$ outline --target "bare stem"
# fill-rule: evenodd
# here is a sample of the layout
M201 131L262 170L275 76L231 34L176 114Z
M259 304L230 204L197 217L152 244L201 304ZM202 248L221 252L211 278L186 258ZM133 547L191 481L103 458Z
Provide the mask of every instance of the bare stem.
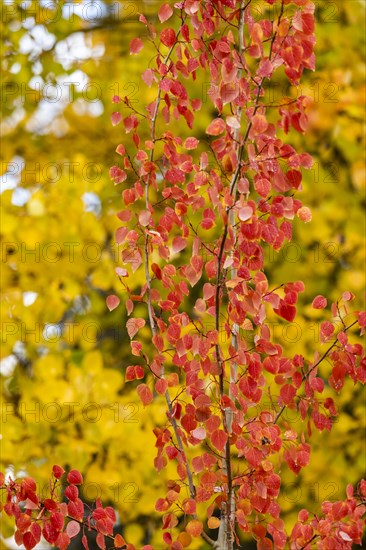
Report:
M219 548L232 549L234 541L235 509L235 495L232 480L231 454L230 443L231 426L232 418L229 416L231 411L223 410L223 422L225 430L229 436L225 447L225 451L223 457L223 470L227 477L227 502L223 504L223 517L220 526L218 538ZM229 226L234 227L233 232L234 242L236 239L235 216L233 209L227 209L227 217L218 257L215 309L215 320L216 330L220 333L220 293L223 282L221 272L221 265ZM241 160L244 146L239 144L240 133L240 129L235 129L233 140L237 145L236 149L238 164L234 175L230 184L230 192L235 199L237 192L237 182L241 167ZM246 6L244 0L241 2L238 30L239 54L241 57L245 51L244 36L244 15ZM220 385L220 397L224 396L224 383L225 377L224 362L221 356L219 345L216 345L216 356L219 367ZM237 382L237 364L234 360L230 366L230 371L229 378L231 384ZM232 345L237 352L238 349L238 326L235 322L232 328ZM238 106L236 113L237 118L241 123L242 111L242 107ZM231 266L230 273L231 278L235 278L237 272L235 268ZM242 67L237 72L237 80L239 81L242 75ZM229 390L229 396L232 397L230 389Z

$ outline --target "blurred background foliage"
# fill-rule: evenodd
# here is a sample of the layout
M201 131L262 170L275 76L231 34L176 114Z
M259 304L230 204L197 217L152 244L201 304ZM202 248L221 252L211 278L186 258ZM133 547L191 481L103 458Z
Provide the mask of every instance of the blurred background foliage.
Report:
M114 271L120 255L113 236L119 222L115 215L121 207L120 189L109 180L108 168L117 162L115 147L130 140L119 126L111 127L112 95L127 96L134 107L141 110L154 98L154 89L147 89L140 76L152 59L153 49L148 45L139 56L129 57L129 40L145 32L137 20L140 11L157 23L158 0L22 1L2 0L2 71L1 226L2 248L1 311L2 469L13 475L32 475L45 491L52 463L80 469L85 476L84 499L92 501L99 496L117 508L124 535L138 545L160 539L154 505L173 470L156 475L153 465L155 437L151 429L164 421L164 407L158 399L147 413L136 399L132 384L124 385L124 370L131 360L124 307L109 314L104 299L111 291L123 296L123 289ZM365 208L364 114L365 89L364 40L364 0L328 1L316 1L317 29L317 72L306 74L299 89L289 87L285 80L273 81L265 96L275 104L284 96L310 95L313 99L308 135L291 135L284 139L314 156L314 169L305 174L301 200L313 209L312 224L295 224L294 240L277 254L267 251L266 270L272 286L300 278L306 285L300 314L290 328L273 318L273 336L292 353L302 353L311 359L315 349L320 349L318 325L322 319L309 306L318 292L336 300L346 288L357 295L355 308L363 308ZM346 482L357 483L365 468L364 427L364 402L361 392L349 384L339 400L343 413L331 433L314 434L311 464L298 478L284 469L281 505L289 527L301 507L317 511L323 499L343 498ZM208 80L203 74L192 88L192 96L203 100L203 108L195 122L195 136L204 140L204 130L215 113L207 102ZM4 547L12 548L13 523L2 517L2 536ZM144 279L138 270L129 286L139 288ZM191 135L187 127L181 126L181 136ZM264 5L256 0L258 15ZM288 423L298 421L288 412Z

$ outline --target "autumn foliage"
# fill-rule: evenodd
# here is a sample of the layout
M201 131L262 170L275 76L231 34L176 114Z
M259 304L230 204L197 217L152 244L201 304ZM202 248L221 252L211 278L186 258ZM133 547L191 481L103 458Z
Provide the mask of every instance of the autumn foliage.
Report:
M113 96L112 102L130 110L126 117L116 110L111 123L132 136L132 145L117 144L115 165L109 170L112 181L121 187L122 200L115 242L122 247L121 264L115 271L127 296L124 304L129 318L125 327L131 342L131 364L126 367L125 380L134 384L143 406L149 406L159 394L166 402L166 425L157 426L155 468L159 472L173 461L177 473L154 506L162 515L161 544L173 550L188 548L194 538L202 538L210 547L230 550L240 543L240 532L255 538L258 550L283 549L351 549L353 543L361 544L366 495L366 483L345 487L345 501L323 503L321 516L303 508L291 532L286 531L278 499L281 487L281 469L286 466L297 475L310 461L312 431L330 430L338 412L335 398L322 396L326 385L337 395L349 377L356 385L366 383L365 354L357 339L366 327L366 312L350 310L353 294L347 291L328 309L326 296L314 296L312 308L325 311L320 328L320 348L308 357L295 353L286 356L280 341L274 341L267 320L276 317L293 323L305 284L301 281L288 281L273 289L266 275L265 248L279 251L292 237L293 224L311 222L311 210L298 199L304 170L312 168L312 156L291 146L291 132L306 132L311 101L308 97L284 98L277 105L267 101L268 84L276 73L283 71L291 85L298 86L304 69L315 70L314 4L308 0L265 0L260 18L248 0L188 0L160 5L158 30L141 14L140 21L146 36L133 38L129 53L138 55L150 46L156 50L155 62L143 71L141 77L155 95L140 111L125 97ZM49 498L40 501L32 478L0 480L8 498L3 510L16 519L16 542L31 550L42 537L62 550L83 529L82 544L88 549L86 530L96 530L98 547L134 549L133 543L112 532L116 513L98 500L91 511L79 498L80 472L54 466ZM208 102L190 96L190 83L201 71L209 76ZM195 120L203 109L213 114L204 136L195 135ZM138 295L131 292L127 281L139 270L144 270L145 282ZM286 408L299 412L301 423L291 427L282 414ZM111 311L123 305L115 293L105 300ZM187 135L177 135L173 125L182 118L186 123ZM56 484L63 485L63 499L55 497ZM187 296L193 300L193 308L187 307Z

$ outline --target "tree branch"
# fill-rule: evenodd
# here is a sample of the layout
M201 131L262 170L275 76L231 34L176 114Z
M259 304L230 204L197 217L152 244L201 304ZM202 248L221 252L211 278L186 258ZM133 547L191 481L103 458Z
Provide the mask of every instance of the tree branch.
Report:
M321 362L325 359L333 348L337 345L338 341L337 337L330 346L322 356L310 369L307 373L303 375L302 380L303 383L309 375L314 369L318 367ZM280 410L277 414L274 421L274 424L276 424L286 407L286 405L283 405ZM344 328L343 332L346 332L356 324L359 322L357 320L352 323L346 327Z
M194 484L192 472L186 455L176 419L173 414L173 407L171 398L168 390L166 390L165 397L169 412L169 419L174 432L179 450L183 457L187 473L190 497L195 500L196 492ZM149 236L146 232L144 245L145 267L145 275L147 287L147 304L149 320L152 336L156 335L158 331L154 319L154 313L151 300L151 279L149 269L150 262L149 245ZM159 88L153 116L151 122L151 139L155 144L156 134L156 124L161 98L161 89ZM147 211L149 208L149 190L150 176L145 183L145 205ZM164 60L164 65L168 62L177 42L176 41L170 48ZM213 546L214 542L204 531L200 536L207 542ZM150 153L150 162L154 161L154 148ZM177 40L180 34L180 28L177 34ZM164 378L164 371L161 377ZM197 519L196 515L192 516Z

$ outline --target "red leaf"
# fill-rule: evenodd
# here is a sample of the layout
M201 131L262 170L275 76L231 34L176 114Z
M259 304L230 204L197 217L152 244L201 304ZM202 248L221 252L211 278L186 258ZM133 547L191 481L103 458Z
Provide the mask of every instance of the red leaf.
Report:
M131 341L131 351L133 355L140 356L141 354L142 346L141 342L135 341Z
M63 529L64 523L64 518L63 514L59 512L56 512L51 514L50 519L51 524L57 531L61 531Z
M185 140L184 145L184 147L188 150L196 149L199 142L199 140L194 137L189 137Z
M195 500L191 498L187 498L183 503L183 509L185 513L185 514L192 515L196 513L196 502Z
M130 48L130 54L137 54L140 52L144 45L142 39L140 38L135 38L131 41Z
M320 337L321 343L325 342L331 337L334 332L334 326L331 322L327 321L325 321L321 323L320 328Z
M258 449L253 448L249 448L244 454L246 459L251 466L257 467L260 463L263 457L262 452Z
M33 493L28 493L28 497L26 500L25 504L25 508L29 509L34 510L38 509L39 505L38 497Z
M186 532L192 536L195 537L199 537L201 534L203 530L203 525L201 521L197 520L192 520L187 524L186 528Z
M118 112L113 112L111 116L112 124L114 126L118 125L122 120L122 115Z
M74 501L78 498L79 494L79 492L76 486L74 485L69 485L65 490L65 496L70 500Z
M56 541L56 546L58 546L59 550L67 550L68 547L70 543L70 538L67 533L63 532L64 533L60 533Z
M280 396L282 400L285 405L289 405L292 401L294 397L296 394L296 388L290 384L286 384L281 388L280 392Z
M226 126L224 120L221 118L215 118L210 124L206 130L206 134L211 135L218 135L224 132Z
M98 534L96 538L96 542L98 546L101 550L105 550L105 548L106 548L104 535L102 533L98 533Z
M162 278L162 271L160 267L155 263L152 263L151 266L151 268L154 274L157 278L157 279L161 280Z
M259 69L258 67L257 75L262 77L269 78L271 77L273 70L273 66L270 60L268 59L263 58L260 62Z
M166 499L160 498L158 499L157 500L155 506L155 510L160 512L164 512L165 511L169 508L169 504Z
M353 300L355 298L354 294L348 291L344 291L342 295L342 299L344 302Z
M170 533L166 532L163 535L163 540L167 545L171 545L172 541L172 537Z
M41 535L41 528L39 524L34 522L33 522L30 527L30 531L32 534L37 543L40 541Z
M312 307L315 309L324 309L327 305L327 300L324 296L320 295L317 295L314 299L312 303Z
M211 415L208 419L206 423L206 427L208 431L209 432L213 432L219 428L221 422L220 418L216 415Z
M36 484L36 483L33 478L27 477L26 477L22 480L21 485L21 487L27 492L35 492L37 487Z
M324 389L324 383L323 379L316 377L314 378L313 378L310 384L311 388L319 393L322 393Z
M76 519L80 520L83 518L84 510L84 505L82 501L79 498L74 501L70 501L67 506L68 515Z
M257 550L273 550L273 544L271 540L268 538L266 537L257 541Z
M164 379L158 379L155 384L155 388L156 392L162 395L164 395L167 389L168 385L167 381Z
M269 180L265 178L256 178L254 184L255 189L259 195L263 197L267 197L270 192L271 188L271 184Z
M175 31L171 28L167 28L162 31L160 35L160 39L163 44L168 47L172 47L176 40L176 35Z
M309 516L309 512L305 509L301 509L299 513L298 514L298 520L304 522L306 522L308 520Z
M118 296L114 295L109 295L106 299L106 304L109 310L110 311L115 310L113 309L117 308L120 303L120 300Z
M127 321L126 326L129 337L130 337L131 340L141 328L145 326L146 323L144 319L140 318L132 318Z
M75 485L81 485L83 482L83 478L81 473L77 470L72 470L68 473L67 478L68 483Z
M158 12L158 16L161 23L165 22L166 21L173 15L173 11L170 5L168 4L163 4L160 8Z
M124 156L126 152L125 147L121 144L119 144L116 149L117 154L122 155L120 156Z
M55 511L58 509L58 505L56 501L52 499L45 499L43 503L45 507L48 511Z
M152 69L146 69L142 74L142 78L148 87L152 87L151 86L154 81L154 73Z
M50 522L46 522L43 527L42 532L42 534L46 541L50 543L50 544L54 544L58 538L59 532Z
M302 174L300 171L296 170L289 170L286 174L287 179L293 188L298 189L300 188L300 186L302 179ZM309 209L307 209L310 213L310 220L311 218L311 213Z
M152 341L158 351L162 351L164 347L164 341L162 337L160 335L156 334L152 339Z
M26 549L27 550L31 550L36 546L38 542L34 537L32 533L28 531L23 536L23 542Z
M297 281L295 282L290 284L291 286L291 290L298 293L300 292L304 292L305 288L305 286L303 282L301 281ZM285 285L288 286L290 285Z
M197 423L193 415L191 414L185 414L182 418L181 423L182 427L189 433L196 428L197 424Z
M124 539L121 534L117 534L114 538L114 544L115 548L121 548L126 545L126 543Z
M118 184L124 182L127 177L127 175L125 171L120 168L116 166L112 166L109 172L110 177L114 180L115 184Z
M212 228L215 224L216 217L215 214L212 209L208 208L204 209L203 214L202 227L206 230L208 230Z
M66 532L70 538L70 539L74 537L79 533L80 529L80 525L78 522L74 521L70 521L67 526L66 528Z
M151 214L149 210L144 210L139 213L139 217L138 217L140 225L141 225L144 227L148 226L151 222L152 221Z
M82 543L85 549L85 550L89 550L88 541L86 535L83 535L82 538Z
M252 217L253 213L253 209L249 206L245 206L241 208L240 209L238 215L239 219L244 222L245 221L249 220Z
M116 274L120 277L128 277L129 275L127 270L123 268L119 267L118 266L115 270Z
M186 248L187 244L187 240L185 238L181 237L174 237L172 244L172 249L175 254L181 251Z
M63 468L57 465L54 465L52 470L53 474L56 479L60 479L65 471Z
M211 436L211 441L215 448L219 450L219 451L223 451L225 447L228 437L228 436L223 430L219 429L215 431L214 431Z
M134 305L131 299L127 299L129 300L126 300L126 308L128 316L131 314L134 308Z
M148 405L149 404L153 401L153 396L151 391L149 387L145 384L140 384L137 388L137 392L144 406Z
M339 389L343 386L345 374L346 373L344 365L342 363L338 363L333 367L332 371L332 375L330 378L330 382L333 387L338 390Z
M252 119L252 126L256 133L261 133L265 132L268 126L268 124L267 120L265 116L260 114L256 114Z
M331 430L331 420L321 413L318 412L314 410L312 413L312 417L314 422L315 427L320 431L322 431L325 429Z
M192 431L192 435L194 438L199 440L202 441L206 438L206 431L204 427L198 427Z
M274 309L275 313L288 321L292 322L295 319L296 315L296 307L292 305L286 304L281 298L280 302L280 306L278 309Z
M175 168L172 168L168 169L165 175L165 177L170 183L177 184L181 183L182 185L185 181L185 174L182 170Z
M309 208L304 206L305 207L301 207L296 213L300 220L305 222L306 223L310 222L312 219L312 214Z
M311 35L314 31L315 23L314 19L314 15L310 13L305 13L298 11L293 18L292 23L293 27L297 30L302 32L307 35Z
M126 381L132 381L136 379L143 379L145 374L144 371L143 367L142 367L138 365L134 366L128 366L126 370Z

